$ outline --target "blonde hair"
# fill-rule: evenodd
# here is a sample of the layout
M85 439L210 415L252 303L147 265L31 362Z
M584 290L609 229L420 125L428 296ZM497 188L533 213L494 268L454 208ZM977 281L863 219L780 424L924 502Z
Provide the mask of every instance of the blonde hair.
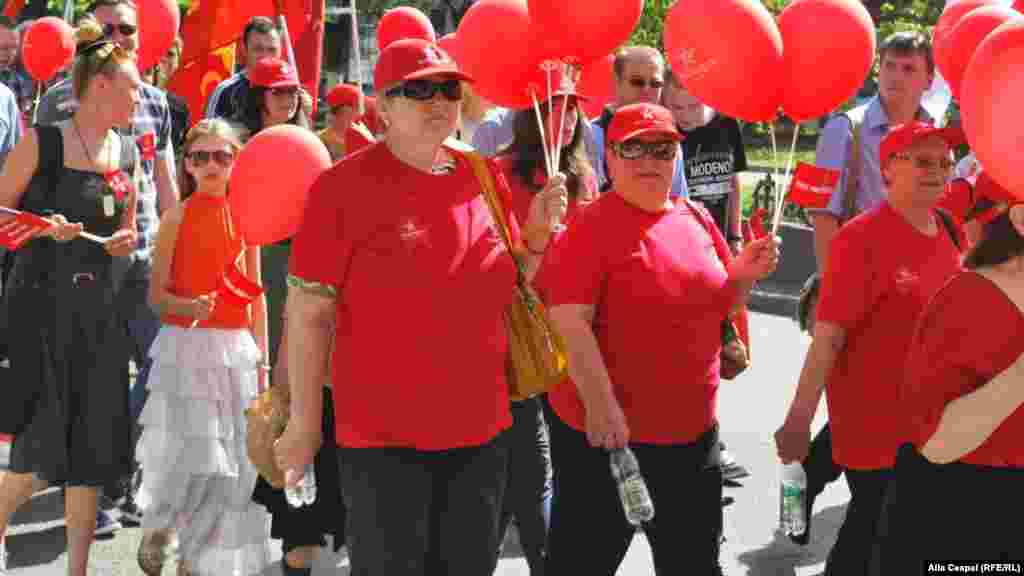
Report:
M182 151L182 160L186 157L197 140L203 137L216 137L227 141L236 155L242 149L241 137L239 131L227 121L219 118L203 119L190 129L186 136ZM185 200L197 190L197 184L195 179L186 169L180 169L179 174L179 188L181 200Z
M112 74L123 62L134 62L135 56L129 51L124 49L112 42L104 41L103 31L99 24L93 19L83 19L75 32L75 41L78 48L78 55L75 60L72 72L72 86L75 97L81 99L93 79L99 74Z

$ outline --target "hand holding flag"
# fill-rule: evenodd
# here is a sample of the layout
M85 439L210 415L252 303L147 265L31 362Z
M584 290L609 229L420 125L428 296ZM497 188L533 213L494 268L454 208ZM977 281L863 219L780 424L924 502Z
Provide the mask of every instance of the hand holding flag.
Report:
M202 296L196 300L201 300L202 308L206 313L201 317L197 317L190 327L196 327L199 322L208 318L218 304L241 308L245 307L265 292L261 285L249 279L241 269L240 264L245 253L244 249L239 255L227 268L224 275L219 279L217 287L212 294ZM205 305L208 300L208 310Z
M6 209L0 212L0 245L11 251L16 251L28 240L35 237L42 232L54 226L53 222L31 213Z

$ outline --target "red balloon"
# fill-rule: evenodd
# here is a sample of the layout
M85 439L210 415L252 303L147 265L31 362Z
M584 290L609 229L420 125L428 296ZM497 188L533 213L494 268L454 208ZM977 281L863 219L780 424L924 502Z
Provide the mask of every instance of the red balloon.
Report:
M754 122L774 120L781 102L783 75L783 42L773 17L758 0L688 0L676 3L668 12L664 28L664 45L676 79L697 99L728 116Z
M961 86L965 69L976 48L987 35L1004 23L1012 18L1021 17L1021 14L1006 6L995 5L978 8L966 14L953 29L949 36L949 69L944 75L953 96L959 100Z
M60 70L72 62L75 52L74 30L63 20L55 17L45 17L37 20L25 33L22 49L22 59L27 72L36 80L40 82L45 82L49 80Z
M499 106L511 108L524 108L531 103L527 89L530 78L537 72L540 59L531 50L532 43L522 41L530 35L530 23L526 0L480 0L471 6L460 22L456 35L459 68L474 78L474 90L483 97Z
M271 244L293 236L300 227L309 191L317 177L331 165L330 155L321 140L310 130L292 125L278 125L261 131L249 141L239 154L231 174L229 202L236 223L247 243L255 245Z
M594 61L583 68L578 87L578 91L581 95L585 96L590 100L580 102L582 108L588 118L594 118L601 115L605 106L615 98L614 56L610 54L605 57Z
M947 5L940 16L934 28L932 41L933 57L935 64L944 78L948 78L955 73L952 69L953 65L951 61L953 56L949 43L952 31L963 16L977 8L1000 4L1000 0L958 0Z
M437 41L436 34L432 24L427 16L415 7L402 6L387 11L382 16L377 25L377 37L378 49L382 51L393 42L401 39L414 38L422 39L432 43Z
M1024 118L1020 113L1020 103L1024 97L1024 83L1019 81L1024 75L1024 18L1015 18L1002 25L987 36L976 49L967 66L962 85L961 115L963 127L969 143L978 160L990 177L1020 199L1024 201L1024 174L1013 151L1024 148Z
M535 29L534 36L540 58L560 60L569 59L585 65L612 52L629 40L641 17L644 5L643 0L529 0L529 17Z
M1018 12L1020 13L1024 13L1024 0L1018 0L1013 4L1012 8Z
M874 24L867 10L859 0L796 0L781 12L778 23L784 46L783 56L786 82L782 97L782 106L787 115L795 121L800 122L827 114L856 93L869 73L874 62L875 40Z
M178 31L181 17L178 5L175 0L137 0L138 12L138 66L140 70L144 71L156 65L172 46Z
M447 34L438 39L437 43L439 47L453 59L458 63L456 34L454 32Z

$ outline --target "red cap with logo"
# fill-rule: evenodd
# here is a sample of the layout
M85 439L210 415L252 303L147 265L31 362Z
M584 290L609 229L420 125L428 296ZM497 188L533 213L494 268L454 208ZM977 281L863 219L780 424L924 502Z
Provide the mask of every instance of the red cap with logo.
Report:
M421 39L408 38L390 43L381 53L374 71L375 88L379 91L404 81L439 75L451 77L464 81L473 82L471 77L459 71L455 61L437 45Z
M915 121L893 126L881 141L879 158L883 164L893 155L897 154L908 148L921 139L931 136L937 136L941 138L952 148L966 142L961 129L956 127L939 128L925 122Z
M606 139L607 143L620 143L644 134L657 134L667 136L679 142L685 138L677 129L673 116L667 109L659 105L647 103L637 103L618 108L615 112L610 123Z
M248 78L251 85L268 88L297 87L300 83L295 69L286 61L271 57L265 57L257 61L248 71Z
M359 100L361 93L358 87L348 84L339 84L330 90L326 96L326 102L330 108L336 108L342 106L349 106L354 108L358 107Z

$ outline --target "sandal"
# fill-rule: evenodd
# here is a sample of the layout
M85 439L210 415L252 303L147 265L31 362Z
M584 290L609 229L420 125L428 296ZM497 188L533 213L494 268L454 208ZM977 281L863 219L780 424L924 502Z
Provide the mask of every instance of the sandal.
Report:
M160 576L168 557L169 542L160 542L159 540L164 539L169 540L166 536L160 533L151 533L144 536L137 552L137 562L143 573L147 576Z

